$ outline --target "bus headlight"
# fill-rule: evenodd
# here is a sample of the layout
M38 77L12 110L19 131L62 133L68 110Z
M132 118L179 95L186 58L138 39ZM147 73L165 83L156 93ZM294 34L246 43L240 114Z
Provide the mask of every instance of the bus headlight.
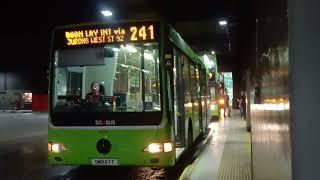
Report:
M50 152L59 153L67 149L65 147L62 143L48 143L48 151Z
M173 150L172 143L164 143L164 152L171 152Z
M152 143L148 145L144 150L145 152L154 153L158 153L163 151L163 145L160 143Z
M172 143L152 143L148 145L144 150L146 152L152 153L167 152L171 152L173 149Z

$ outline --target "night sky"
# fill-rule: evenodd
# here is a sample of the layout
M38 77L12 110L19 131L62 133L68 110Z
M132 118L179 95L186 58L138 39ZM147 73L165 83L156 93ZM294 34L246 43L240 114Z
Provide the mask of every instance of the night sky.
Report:
M1 17L7 17L2 19L2 42L6 45L5 49L2 53L0 72L16 72L28 77L32 85L33 89L37 89L40 91L46 91L48 86L46 72L49 62L50 40L50 36L52 28L59 25L70 24L74 24L82 22L97 21L104 21L100 14L100 10L106 5L117 14L113 17L120 18L133 17L135 14L150 10L149 7L161 13L165 9L171 17L196 19L200 19L212 11L211 7L217 4L207 1L203 1L204 3L197 3L198 11L194 11L194 15L190 13L184 15L183 12L178 12L179 3L175 2L172 6L168 7L169 0L158 2L151 1L147 4L139 0L129 0L109 1L98 0L94 1L72 0L65 1L61 0L49 1L51 2L16 1L8 3L1 7L7 11L1 11ZM184 3L183 7L187 10L191 10L188 4ZM218 7L215 12L224 13ZM234 61L232 56L229 62ZM211 16L217 16L214 12ZM229 55L226 59L231 57Z
M20 1L11 2L4 5L2 9L6 9L8 12L2 11L1 13L1 17L10 17L8 18L2 18L3 21L2 26L2 40L5 50L1 50L2 54L0 72L13 72L25 78L30 83L33 90L46 91L48 86L46 71L48 69L51 33L53 27L58 25L82 22L91 20L83 17L95 17L85 12L84 7L92 10L92 5L87 3L73 0L66 2L59 0L50 3L46 2Z
M1 9L7 11L1 11L2 27L2 41L5 46L5 51L2 51L2 59L0 69L2 71L26 71L34 73L41 71L48 66L49 60L50 41L52 28L59 25L72 24L83 22L96 21L101 21L99 9L104 6L101 4L109 4L111 7L116 5L112 2L97 0L99 1L85 1L67 0L69 1L57 0L48 2L20 1L21 0L9 2L4 5L3 4Z

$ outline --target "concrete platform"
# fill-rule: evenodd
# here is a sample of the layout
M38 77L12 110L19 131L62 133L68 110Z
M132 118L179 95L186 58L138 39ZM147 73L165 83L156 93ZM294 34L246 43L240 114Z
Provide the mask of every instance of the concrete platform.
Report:
M210 127L212 131L211 134L211 138L208 139L207 144L194 162L186 168L180 178L180 179L185 180L251 180L251 145L250 134L246 130L246 125L244 120L240 119L240 115L235 115L211 124Z

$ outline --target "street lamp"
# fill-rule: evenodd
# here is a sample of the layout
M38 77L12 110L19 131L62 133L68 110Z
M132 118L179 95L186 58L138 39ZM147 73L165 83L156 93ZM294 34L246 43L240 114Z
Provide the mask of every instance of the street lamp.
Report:
M220 20L219 23L220 26L225 27L226 27L227 32L228 44L229 52L231 49L229 34L228 22L225 20Z

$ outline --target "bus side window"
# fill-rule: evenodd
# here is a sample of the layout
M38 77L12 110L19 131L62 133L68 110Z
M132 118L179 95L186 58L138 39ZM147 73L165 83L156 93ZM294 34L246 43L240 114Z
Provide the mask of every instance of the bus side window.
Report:
M182 63L183 67L182 66L183 70L182 74L183 78L183 87L185 99L185 104L186 104L191 102L190 85L190 79L189 64L185 56L184 55L180 56L182 57L183 65Z

